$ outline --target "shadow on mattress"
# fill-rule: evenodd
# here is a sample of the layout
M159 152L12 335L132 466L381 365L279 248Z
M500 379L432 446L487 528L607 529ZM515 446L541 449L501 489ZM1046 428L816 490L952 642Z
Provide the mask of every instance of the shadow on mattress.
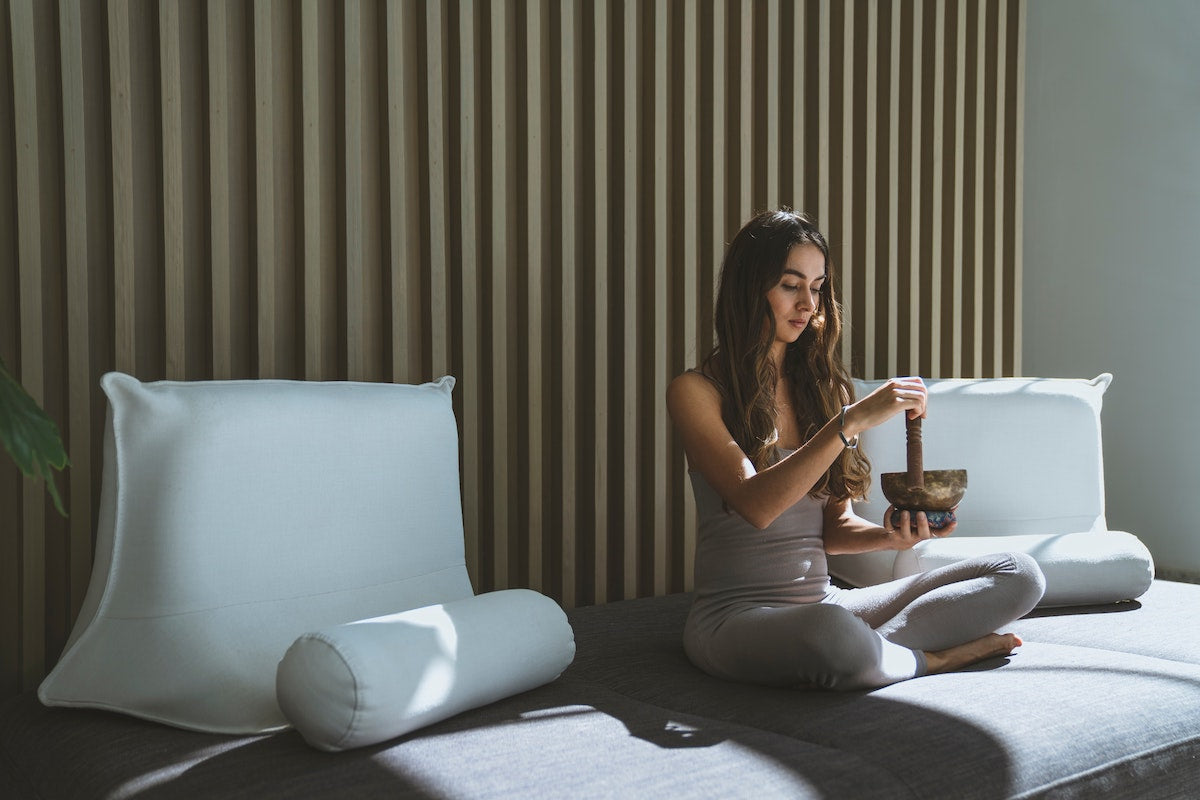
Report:
M639 797L855 798L961 797L961 784L946 791L910 787L910 778L892 768L906 747L917 746L901 727L890 733L884 728L904 704L881 700L862 707L878 714L879 735L850 747L857 734L819 725L833 740L820 742L749 724L670 710L629 697L585 679L566 676L549 685L463 714L397 740L374 747L334 754L312 750L293 732L257 737L229 737L183 731L104 712L45 709L30 694L2 704L0 750L23 777L13 797L98 797L149 800L192 797L254 798ZM987 800L1010 796L1010 771L1001 747L980 730L941 714L908 708L907 724L921 724L939 733L919 747L937 749L938 759L979 765L986 752L988 784L971 796ZM777 707L776 716L788 717L787 707Z

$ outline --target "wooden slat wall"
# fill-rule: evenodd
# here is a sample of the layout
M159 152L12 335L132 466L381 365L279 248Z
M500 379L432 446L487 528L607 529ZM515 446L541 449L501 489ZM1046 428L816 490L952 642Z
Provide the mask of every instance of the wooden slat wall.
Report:
M666 419L662 390L710 344L711 306L723 245L754 210L785 205L814 212L830 238L848 318L845 352L857 375L983 376L1020 373L1020 179L1024 0L596 0L327 1L0 0L0 355L61 426L73 465L59 480L71 518L56 515L41 489L0 458L0 695L34 686L61 650L87 585L99 487L104 408L97 378L115 368L144 380L273 377L409 382L456 375L468 563L477 591L530 585L571 606L689 588L695 516L681 453Z

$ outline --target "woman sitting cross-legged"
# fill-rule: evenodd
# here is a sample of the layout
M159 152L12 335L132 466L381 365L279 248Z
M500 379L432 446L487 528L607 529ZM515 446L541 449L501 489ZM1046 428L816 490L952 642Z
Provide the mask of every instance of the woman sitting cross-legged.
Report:
M825 554L908 549L922 540L951 534L954 524L932 531L925 514L902 512L895 527L889 507L881 527L854 515L850 499L864 496L870 482L869 463L856 446L858 434L896 415L926 416L927 390L921 378L894 378L857 402L845 368L839 360L841 327L828 248L822 235L807 216L783 210L755 215L732 240L722 266L715 312L716 346L698 367L675 378L668 388L668 409L682 441L694 485L699 524L695 565L695 596L684 633L685 652L699 668L719 678L777 686L814 686L836 689L870 689L922 675L956 670L984 659L1006 655L1022 643L1014 634L994 632L1033 609L1046 585L1037 563L1024 554L999 554L967 560L926 573L867 588L841 589L830 584Z

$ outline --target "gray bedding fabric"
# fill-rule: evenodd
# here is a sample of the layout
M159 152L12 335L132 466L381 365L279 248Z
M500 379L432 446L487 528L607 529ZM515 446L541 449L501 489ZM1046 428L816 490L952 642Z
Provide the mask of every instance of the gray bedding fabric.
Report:
M1139 601L1112 606L1036 612L1012 626L1027 642L1015 655L962 673L927 677L868 692L838 694L770 689L722 683L690 666L679 643L688 595L620 602L571 612L579 651L573 666L553 683L375 747L335 755L314 751L293 732L261 737L231 737L187 732L109 713L42 708L31 693L0 701L0 798L267 798L281 797L513 798L945 798L955 800L1018 798L1200 798L1200 586L1158 581Z

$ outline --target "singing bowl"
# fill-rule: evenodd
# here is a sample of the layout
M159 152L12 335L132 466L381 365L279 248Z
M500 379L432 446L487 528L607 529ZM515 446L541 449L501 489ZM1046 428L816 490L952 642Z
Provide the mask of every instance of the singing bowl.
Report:
M881 474L882 491L886 499L896 508L927 512L950 511L960 503L967 487L967 471L962 469L953 470L935 470L923 472L924 488L913 488L909 486L908 472L888 473Z

